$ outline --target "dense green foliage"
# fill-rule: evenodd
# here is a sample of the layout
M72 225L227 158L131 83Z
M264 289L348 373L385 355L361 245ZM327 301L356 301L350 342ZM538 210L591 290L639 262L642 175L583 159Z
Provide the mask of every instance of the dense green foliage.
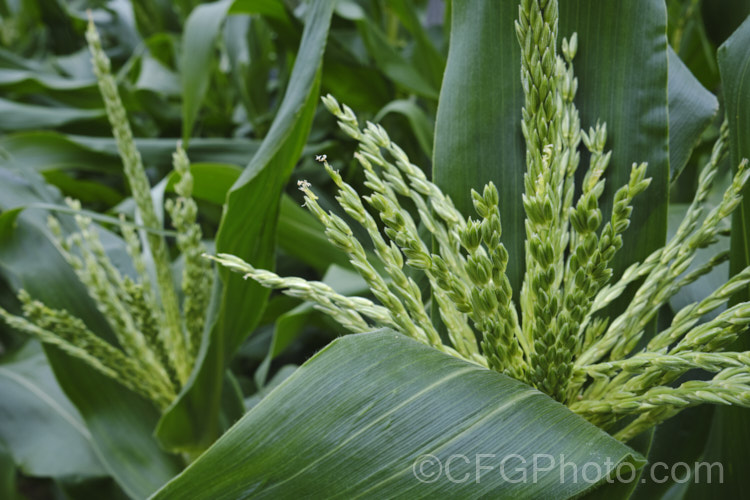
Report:
M750 202L738 203L746 171L731 174L750 153L750 3L743 0L533 1L496 1L369 0L67 1L0 2L0 498L146 498L281 496L465 496L659 498L747 495L750 415L745 408L700 406L643 433L685 407L701 402L747 405L749 367L747 325ZM538 481L509 481L494 470L472 481L418 480L415 459L432 454L444 463L453 454L566 455L573 464L605 463L588 482L556 481L557 468ZM657 479L647 473L626 484L607 484L607 475L626 467L646 472L650 462L722 462L723 484ZM278 294L202 257L201 253L238 256L224 261L273 288L292 288L289 295ZM319 99L328 93L357 112L327 101L333 117ZM86 7L99 34L90 30L88 51ZM359 335L375 325L396 330ZM376 191L365 206L356 194Z

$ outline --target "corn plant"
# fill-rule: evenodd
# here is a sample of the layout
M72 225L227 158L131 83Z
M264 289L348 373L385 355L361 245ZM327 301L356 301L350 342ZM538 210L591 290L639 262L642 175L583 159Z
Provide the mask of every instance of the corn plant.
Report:
M576 34L562 42L562 55L556 55L556 3L523 2L516 28L522 51L522 76L525 98L522 125L527 146L524 203L526 214L526 269L517 308L507 274L508 252L503 244L497 189L492 182L471 194L477 217L465 219L439 187L428 180L380 126L370 123L362 130L353 111L328 95L324 105L337 117L340 128L359 143L358 158L373 194L362 197L329 165L325 154L317 157L339 188L337 200L344 211L367 231L384 272L378 272L345 219L322 209L308 181L299 181L306 207L324 224L329 241L346 252L380 304L358 297L344 297L321 283L313 283L297 278L282 278L229 255L219 255L215 260L265 285L311 301L349 330L357 333L373 327L389 327L441 351L518 379L546 393L606 430L625 420L629 423L614 434L625 442L683 409L703 402L750 406L750 352L724 352L750 323L750 302L737 303L707 323L697 323L750 283L750 266L702 300L677 311L671 324L638 349L652 320L673 295L727 259L723 252L686 274L697 250L712 244L742 199L741 193L750 175L744 158L718 206L707 212L705 202L720 164L727 152L728 127L725 121L709 161L701 172L695 198L672 240L640 262L634 263L613 283L611 263L630 224L631 202L648 187L647 164L633 164L628 184L616 190L611 218L604 224L599 202L604 188L610 152L606 151L606 123L582 132L574 100L577 84L572 64L578 45ZM441 325L435 326L426 301L407 268L424 273L430 285L431 299L437 304ZM600 313L638 279L641 283L622 314L611 317ZM582 140L591 157L576 198L574 180L580 157L577 147ZM686 382L674 388L669 384L696 367L716 374L711 380ZM414 221L399 199L408 199L414 204L421 219ZM419 234L420 222L436 242L432 252ZM367 206L377 215L384 227L385 237ZM440 326L447 332L448 344L440 338Z
M250 2L221 0L206 4L132 2L133 22L116 1L93 10L112 64L91 24L87 33L95 76L76 71L76 57L60 57L54 45L83 26L76 5L60 14L57 28L25 38L14 28L33 21L25 4L4 10L0 42L31 62L0 53L0 107L9 112L0 142L0 347L9 349L0 359L0 474L48 478L50 495L153 498L422 498L438 496L520 498L648 498L743 493L750 377L747 234L747 95L747 22L723 45L715 62L710 49L725 40L711 29L710 11L724 12L726 30L745 15L733 7L667 0L646 0L623 3L544 0L449 2L442 21L439 1ZM702 484L706 473L695 467L684 479L651 466L695 459L720 467L721 484ZM67 163L102 167L95 174L73 173ZM120 171L133 198L120 205ZM49 450L66 450L66 461L49 461ZM148 180L164 174L169 155L173 169L160 184ZM0 483L0 496L15 496L15 487ZM64 201L32 168L70 197ZM120 212L119 218L93 212L91 206ZM713 93L721 82L722 116ZM95 191L81 179L105 180Z
M179 145L174 155L174 169L181 177L175 188L180 198L167 201L166 207L178 232L177 244L185 258L181 284L184 300L179 303L164 235L153 231L160 226L151 197L150 187L115 83L110 71L110 61L104 53L94 25L90 20L87 36L99 85L137 207L137 213L146 228L144 245L131 224L122 224L122 230L137 278L125 277L111 261L90 218L76 214L75 221L79 231L66 237L57 219L50 217L49 225L61 252L84 284L114 333L120 348L115 347L90 330L82 320L63 310L49 308L22 289L19 294L25 318L14 316L0 307L0 315L11 326L84 361L103 374L114 379L153 402L160 410L165 410L174 400L190 376L202 340L213 272L201 256L203 249L195 201L191 198L193 181L186 153ZM68 200L69 207L80 214L80 201ZM153 261L155 279L149 274L146 259Z

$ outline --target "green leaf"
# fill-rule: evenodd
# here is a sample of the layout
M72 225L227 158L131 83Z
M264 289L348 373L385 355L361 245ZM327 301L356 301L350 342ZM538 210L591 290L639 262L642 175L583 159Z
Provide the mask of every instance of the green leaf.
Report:
M118 483L129 495L141 498L150 494L180 470L179 459L164 453L152 435L159 413L153 405L115 381L100 374L86 364L65 354L54 347L45 346L45 352L57 380L64 392L80 413L93 439L94 446L103 465ZM11 237L0 239L0 272L5 281L16 291L21 288L27 290L31 296L54 308L61 308L82 319L90 329L109 341L114 341L108 325L89 297L86 290L52 242L45 223L46 213L35 210L22 213ZM35 202L61 204L61 199L33 172L13 172L0 168L0 209L7 210ZM118 241L113 234L102 231L103 242L107 248ZM62 218L63 228L71 228L71 220ZM121 240L113 251L125 252Z
M230 163L244 166L260 147L260 141L247 139L205 138L195 138L191 141L188 153L192 162L213 162ZM175 138L154 139L140 138L135 141L146 165L155 164L171 168L173 152L179 139ZM116 157L118 153L114 139L69 135L68 139L84 147Z
M229 14L259 14L267 17L272 18L287 24L291 23L281 0L235 0L229 10Z
M445 59L435 47L423 25L411 0L389 0L388 5L393 11L404 26L414 38L415 45L412 56L413 63L423 76L436 88L440 88L445 66Z
M574 64L579 83L576 103L580 111L583 128L593 126L597 120L607 121L608 146L614 149L602 203L605 219L609 217L614 192L628 181L632 162L649 161L648 173L653 179L649 189L635 200L631 230L626 234L623 248L614 259L615 272L634 260L641 259L664 243L666 231L666 211L669 170L668 148L666 11L662 1L642 0L631 3L579 0L560 3L560 34L566 36L578 31L579 49ZM469 189L478 189L491 180L499 190L504 243L510 254L508 276L515 293L519 292L523 274L525 230L521 197L525 167L525 155L520 123L523 98L519 72L520 51L512 25L518 13L514 2L459 2L452 6L451 42L436 123L433 177L466 215L473 213Z
M670 178L672 182L679 176L687 163L694 148L699 141L701 136L713 120L718 110L718 102L715 96L701 85L670 46L668 53L669 73L669 144Z
M102 204L106 207L112 206L122 201L123 197L121 193L105 184L100 181L75 178L63 171L57 170L47 170L42 174L47 182L61 190L64 195L78 200L85 204L96 203Z
M710 427L713 413L718 406L700 405L683 411L655 428L653 442L648 458L651 464L664 463L671 469L677 462L684 462L692 465L701 461L701 455L708 438L706 429ZM672 477L662 466L658 466L648 474L644 473L640 482L637 486L635 499L642 498L656 498L667 499L666 492L677 484L674 480L679 478ZM712 490L716 489L718 470L712 479L713 485ZM685 486L690 487L693 480L689 480ZM704 473L701 482L708 479Z
M261 14L281 21L287 26L290 22L282 2L275 0L220 0L215 2L197 6L191 13L186 23L182 41L180 69L181 75L183 105L182 110L183 125L182 130L183 141L187 146L197 116L208 89L212 70L212 63L215 59L215 44L222 25L228 14Z
M8 500L17 500L21 498L18 492L16 482L16 468L9 450L5 444L0 439L0 496Z
M19 214L23 211L23 207L19 207L8 210L3 211L0 215L0 240L10 237L12 233L16 226L16 222Z
M122 164L113 138L78 136L46 131L12 133L0 139L0 147L7 154L7 158L0 157L0 164L5 164L20 169L31 169L42 171L70 169L121 172ZM189 152L190 160L195 163L208 162L231 163L237 165L245 165L257 150L259 146L259 141L244 139L204 138L196 138L191 141ZM136 140L136 144L143 158L144 164L150 167L159 167L164 170L171 169L173 153L179 138L142 138Z
M295 498L300 496L324 498L423 498L435 496L447 498L567 498L579 495L600 482L621 463L628 462L636 469L644 463L638 454L535 389L500 374L448 356L392 331L382 331L339 338L311 359L262 400L203 455L155 495L154 499L199 498ZM580 471L587 462L590 466L584 481ZM569 467L560 470L561 453ZM532 479L534 456L538 467ZM579 472L574 480L573 463ZM488 469L478 469L476 460Z
M191 163L190 168L191 174L194 178L194 188L192 194L194 198L212 202L219 205L223 205L226 199L227 194L240 175L241 169L235 165L219 163ZM167 179L166 191L174 191L174 185L179 181L179 177L175 171L171 171Z
M523 274L524 215L521 200L525 162L524 144L521 129L521 109L523 105L523 96L520 78L520 51L512 23L519 12L516 3L489 0L457 2L452 5L451 20L451 40L437 113L433 162L433 179L465 215L474 214L470 193L471 188L479 190L491 179L498 188L504 243L509 253L508 275L515 294L519 292Z
M718 50L718 60L723 85L725 105L730 137L730 158L732 166L736 168L743 159L750 158L750 100L750 53L747 49L750 43L750 16L738 29ZM732 253L730 273L734 274L750 265L750 188L746 187L743 193L744 198L739 208L734 214L732 224L732 240L731 249ZM736 300L750 300L750 288L749 288Z
M117 382L98 373L85 364L51 348L45 346L45 350L58 380L68 396L80 411L92 435L102 461L109 472L123 489L132 497L141 498L148 496L181 470L182 464L180 458L168 454L158 445L152 434L159 416L152 404L126 389Z
M173 72L156 59L145 54L141 60L141 66L138 78L135 84L135 88L142 90L149 90L171 96L176 96L180 95L181 89L179 76Z
M182 140L188 146L193 126L202 102L208 89L215 52L215 43L221 26L234 0L220 0L212 3L198 5L191 13L186 22L182 39L180 68L182 91Z
M100 106L101 102L93 75L88 78L69 78L39 70L1 68L0 73L0 87L5 91L12 92L16 95L43 94L48 97L53 97L71 105L85 107Z
M718 49L718 60L723 88L725 108L730 132L730 162L735 168L743 158L750 158L750 64L750 17L748 17L731 37ZM724 480L720 491L730 497L743 498L750 495L746 472L750 469L750 410L733 407L718 407L715 411L706 447L702 459L709 462L719 461L724 464ZM750 188L746 187L743 201L732 218L730 274L733 275L750 265ZM711 498L714 489L704 484L693 484L689 492L689 498ZM744 335L732 346L731 350L745 351L750 349L750 337ZM750 288L735 295L733 302L750 300Z
M286 185L306 141L317 104L320 79L320 65L326 41L333 3L316 0L311 6L300 45L300 49L283 102L269 132L258 151L228 194L227 205L217 239L217 251L242 256L255 264L272 264L275 229L282 189ZM227 314L222 317L221 328L227 341L226 350L231 353L249 333L260 314L260 307L246 308L241 313L234 309L230 314L230 304L246 304L256 287L250 286L237 274L223 273L225 288L222 307Z
M632 2L602 2L595 0L579 0L560 3L560 35L568 37L574 32L578 32L579 48L574 64L579 84L576 103L580 112L582 127L593 126L597 120L606 121L608 136L607 147L614 151L606 175L606 188L603 197L603 216L608 220L614 192L628 182L631 167L634 162L648 162L647 175L652 178L649 188L634 200L630 229L625 233L623 246L614 259L613 266L616 277L629 263L642 260L666 241L669 170L669 132L667 95L668 79L668 48L666 34L666 9L663 0L639 0Z
M19 103L0 98L0 113L4 117L0 124L0 131L6 131L25 130L39 128L54 128L76 122L100 119L106 115L103 109L85 109L62 107L53 107Z
M112 170L120 168L120 163L108 155L102 154L80 145L64 135L55 132L39 131L11 134L0 138L0 147L8 156L0 160L4 164L21 169L32 169L40 171L65 169L74 168L84 170Z
M299 367L296 365L283 365L276 373L271 380L250 397L246 398L244 402L245 406L248 410L253 408L255 406L270 392L292 374Z
M334 2L317 0L310 6L297 58L285 96L268 134L250 163L229 192L216 243L217 251L237 255L260 267L272 268L280 195L305 144L317 104L322 55L325 47ZM257 324L269 292L256 284L250 284L237 275L225 271L222 275L223 287L217 320L212 328L209 345L199 353L198 366L179 399L162 418L157 429L157 435L164 446L170 449L204 449L218 436L217 399L222 383L225 361Z
M58 477L69 475L100 476L107 475L92 446L92 437L76 409L65 396L55 378L44 354L38 343L30 341L17 353L3 358L0 364L0 399L4 402L0 408L0 438L11 452L15 463L27 476ZM65 459L60 461L59 450L65 450Z

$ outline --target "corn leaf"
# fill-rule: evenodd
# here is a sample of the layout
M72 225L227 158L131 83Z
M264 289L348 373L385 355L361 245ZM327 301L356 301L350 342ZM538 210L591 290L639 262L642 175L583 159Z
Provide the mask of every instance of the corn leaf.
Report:
M297 58L284 99L269 132L256 153L228 194L225 209L216 242L217 251L241 256L259 267L272 268L281 193L305 145L317 104L321 63L334 3L318 0L310 6ZM217 403L225 367L224 363L256 325L269 292L256 284L250 284L237 275L225 271L222 275L223 286L218 315L210 333L210 341L199 355L198 366L179 399L161 419L156 434L167 449L203 450L219 435Z
M448 356L388 329L376 332L339 338L306 363L263 399L204 454L152 498L156 499L311 498L480 498L570 498L593 488L621 463L628 462L636 469L644 463L638 454L545 395L513 379ZM553 460L560 464L562 453L568 468L550 466ZM580 473L586 463L599 465L588 465L586 481ZM539 466L533 474L534 455ZM476 460L487 469L477 469Z
M457 2L452 5L450 47L441 89L436 121L433 160L433 178L445 193L449 194L456 205L465 215L473 212L469 189L480 189L491 179L498 188L504 243L509 253L508 275L515 294L519 291L523 273L524 218L521 197L525 167L524 145L521 130L521 109L523 105L523 95L520 78L520 51L513 26L519 8L514 2L501 2L490 0L470 2Z
M0 366L0 398L3 402L0 408L0 440L6 444L18 468L27 476L58 477L69 475L102 476L107 474L94 450L91 434L77 410L66 397L56 380L42 349L37 342L30 341L18 352L4 358ZM65 460L60 459L60 450L65 450Z
M90 434L98 456L107 471L130 496L141 498L149 495L180 470L179 460L161 449L152 434L158 418L158 411L153 405L110 378L104 376L87 365L53 347L45 346L45 352L59 385L78 410ZM0 239L0 272L5 281L16 291L22 288L37 299L54 308L64 309L84 320L91 330L108 340L113 341L113 336L105 320L93 304L85 289L53 244L45 223L47 213L39 210L27 210L20 214L11 236ZM0 168L0 209L8 210L36 202L61 204L59 197L33 172L14 172ZM106 245L116 241L110 233L102 242ZM70 228L73 221L63 218L63 228Z
M694 148L697 144L702 134L710 124L718 111L719 104L715 96L703 87L671 47L668 52L669 74L669 102L670 180L674 181L680 174L685 167Z
M606 220L615 190L626 183L633 162L649 161L648 175L654 179L649 189L635 200L632 224L614 264L616 270L634 260L643 258L664 242L666 231L666 210L669 173L669 130L667 116L667 64L666 11L662 1L640 0L630 3L577 0L560 3L560 38L578 31L579 49L574 64L579 83L576 103L581 113L582 127L586 129L598 120L606 121L613 155L607 174L607 185L602 204ZM465 214L473 213L469 189L479 189L490 180L498 186L504 243L510 254L508 275L515 293L519 291L523 273L524 238L524 215L521 198L525 168L525 150L520 126L523 97L518 66L521 54L512 25L518 14L515 3L485 0L471 3L459 2L452 6L450 49L438 109L433 167L434 179Z
M724 99L730 134L730 162L735 168L742 159L750 157L750 53L750 16L718 50L718 61L724 93ZM725 473L720 491L730 497L743 498L750 495L750 486L747 480L747 472L750 468L750 450L747 445L750 440L750 413L745 409L733 407L717 407L715 411L703 457L704 462L723 462ZM733 216L731 238L730 274L734 274L750 265L750 189L745 188L743 202ZM710 498L715 495L717 489L705 484L692 484L689 493L690 498ZM732 346L732 350L744 351L750 349L750 337L744 335ZM734 301L750 300L750 290L746 289L735 296Z

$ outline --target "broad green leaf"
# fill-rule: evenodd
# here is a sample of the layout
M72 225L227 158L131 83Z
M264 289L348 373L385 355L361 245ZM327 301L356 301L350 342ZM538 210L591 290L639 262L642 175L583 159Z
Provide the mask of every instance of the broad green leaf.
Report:
M392 98L392 91L389 87L389 81L378 71L372 67L363 65L347 56L334 57L336 50L334 44L330 44L326 51L325 63L322 78L323 95L329 93L335 96L342 102L361 113L375 113ZM333 32L331 42L337 39Z
M301 153L309 133L317 103L322 55L325 47L334 2L317 0L309 7L298 55L282 104L269 132L255 155L229 193L216 242L217 251L237 255L260 267L271 268L273 263L276 228L281 193ZM253 329L261 315L269 291L256 284L249 284L239 276L224 272L222 276L223 287L217 320L212 328L209 345L199 353L198 366L179 399L162 418L157 429L157 435L164 446L170 449L204 449L217 437L218 427L216 398L220 390L226 360Z
M708 36L715 45L718 46L727 40L731 35L737 31L742 23L750 14L750 0L713 0L709 2L701 2L701 16Z
M234 165L219 163L191 163L190 168L194 181L193 197L199 199L212 202L218 205L223 205L226 199L226 195L238 178L241 172L240 168ZM171 171L167 179L166 191L173 191L175 184L180 180L176 172Z
M158 411L150 403L126 389L117 382L99 374L86 365L58 351L45 347L46 352L58 380L68 396L80 411L91 433L103 464L118 483L130 496L137 498L146 497L180 471L183 465L178 457L166 453L157 443L152 434L159 417Z
M143 56L141 60L141 68L135 87L140 90L149 90L171 96L176 96L180 95L181 89L179 76L166 67L155 58L148 56Z
M750 74L750 17L748 17L737 30L718 50L718 61L723 87L724 101L730 134L730 161L735 168L743 158L750 158ZM732 407L718 407L715 411L706 448L702 459L710 462L719 461L725 464L725 477L720 491L729 497L744 498L750 495L750 486L747 479L747 472L750 468L750 412L745 409ZM750 188L746 187L743 201L733 216L732 225L730 271L732 275L750 265ZM690 498L710 498L716 490L704 484L691 485L689 493ZM746 334L734 344L731 350L746 351L750 349L750 338ZM734 301L750 300L750 288L735 295Z
M96 203L108 207L116 204L123 200L123 195L116 190L99 181L82 178L76 178L61 170L47 170L43 172L44 179L50 184L58 188L66 197L70 197L78 200L85 204Z
M155 495L154 499L203 498L209 499L264 498L481 498L570 498L591 489L624 461L638 469L644 461L635 452L540 392L513 379L448 356L391 330L341 337L312 358L262 400L204 454ZM560 468L561 456L574 467ZM580 472L587 463L587 468L587 481ZM535 455L538 467L532 479ZM487 469L478 469L476 460Z
M27 476L58 477L69 475L102 476L107 475L92 446L92 437L77 410L66 397L55 379L42 349L37 342L27 342L23 349L11 356L5 356L0 363L0 438L11 452L15 463ZM60 450L65 451L65 459L61 461Z
M362 20L366 18L365 12L359 4L352 0L339 0L334 10L335 14L345 19L354 21L358 20Z
M25 130L39 128L54 128L76 122L99 119L105 117L104 109L85 109L62 107L54 107L20 103L0 98L0 113L4 117L0 124L0 130L5 131Z
M189 143L194 123L204 97L208 89L215 52L215 43L221 26L234 0L220 0L212 3L198 5L191 13L186 22L182 39L180 70L182 90L182 138L185 145Z
M673 49L669 48L668 54L669 72L669 142L670 180L674 181L681 173L688 161L693 150L706 128L710 125L718 110L718 102L715 96L705 89L685 65Z
M108 500L128 500L129 496L124 493L112 479L107 477L99 478L89 478L73 476L71 477L63 478L56 480L56 485L61 491L63 498L78 500L100 500L104 498Z
M632 163L648 162L647 175L652 178L649 188L635 199L630 228L624 235L624 244L612 263L616 275L632 262L643 259L666 242L670 145L667 92L668 82L668 48L666 36L666 8L662 0L639 0L631 2L601 2L596 0L561 1L560 8L560 35L568 37L574 32L578 33L578 54L574 60L575 72L579 83L576 101L584 129L592 126L599 120L607 122L607 147L613 150L611 161L606 173L606 186L603 198L603 216L608 220L614 192L628 182Z
M231 16L226 21L223 32L223 40L230 65L232 81L242 103L248 121L247 126L251 125L256 137L262 137L266 134L272 118L271 94L273 90L268 83L271 79L274 66L274 33L264 18L257 16Z
M0 147L5 152L7 157L0 159L2 163L21 169L31 169L41 171L74 168L84 170L111 170L119 168L117 161L107 155L99 153L76 143L64 135L55 132L41 131L33 131L6 135L0 139Z
M281 192L286 184L306 141L318 99L317 92L320 80L320 64L326 41L333 3L316 0L309 10L297 60L283 102L270 130L259 149L228 194L226 209L217 239L217 251L242 255L255 264L271 264L275 228ZM245 312L239 314L235 311L224 316L220 326L227 340L226 350L231 353L250 331L259 314L259 308L245 308ZM247 299L253 296L253 286L249 286L240 276L226 272L223 276L225 284L223 307L239 303L247 304Z
M716 89L719 83L719 75L715 57L716 53L716 47L707 34L703 16L708 5L714 6L718 4L720 0L715 0L711 2L702 3L702 9L696 9L696 4L690 5L680 2L668 2L669 19L668 26L669 30L670 44L690 70L705 87L711 90ZM726 11L726 6L722 10Z
M183 121L182 134L184 143L188 144L193 127L209 85L215 53L214 47L222 25L227 15L236 14L262 14L289 24L289 20L282 2L275 0L221 0L197 6L191 13L186 23L182 41L182 53L180 67L181 72L183 105L182 114Z
M718 50L718 59L723 85L725 105L730 137L730 160L734 169L744 159L750 159L750 99L750 53L747 49L750 44L750 16L738 29ZM732 255L730 272L733 274L750 265L750 188L746 188L743 194L745 198L733 217L732 236ZM750 287L739 299L750 300Z
M663 463L670 469L679 462L691 464L702 461L701 456L708 438L713 414L717 406L701 405L683 411L656 427L653 439L653 443L648 457L650 464ZM657 498L666 499L668 490L679 484L675 482L673 477L659 465L651 474L644 474L636 490L634 499L645 498ZM714 470L712 480L712 489L720 488L718 479L719 471ZM684 486L690 488L693 480L689 480ZM702 481L707 481L708 477L704 474ZM678 498L683 498L681 494Z
M632 498L633 493L642 481L646 471L645 469L635 470L624 466L612 477L608 478L606 483L602 483L600 487L586 493L582 498L586 500L609 500L622 499L624 500ZM650 457L649 453L652 446L654 433L652 429L640 434L628 443L629 446L643 457Z
M152 434L158 418L158 411L151 404L115 381L100 374L88 366L53 347L45 346L45 352L58 382L66 395L79 411L92 437L95 450L105 468L129 495L139 498L147 496L179 471L180 464L176 457L168 455L158 446ZM45 225L45 212L35 210L22 212L11 237L0 239L0 271L5 281L16 290L23 288L33 297L54 308L64 308L84 321L90 329L111 342L114 338L105 320L95 307L83 286L53 244ZM61 204L60 200L42 180L31 172L12 172L0 168L0 209L7 210L35 202ZM103 236L104 244L112 243L113 235ZM61 222L66 229L71 227L71 221L64 218Z
M291 22L288 16L281 0L235 0L229 10L229 14L258 14L269 17L288 24Z
M524 215L521 200L525 162L523 139L520 126L523 97L520 79L520 51L513 26L518 10L517 3L491 0L471 1L452 4L450 45L437 113L433 159L433 178L465 215L473 214L470 189L480 190L491 179L498 188L504 243L509 253L508 275L515 293L519 293L523 272Z
M600 120L608 122L608 144L614 151L607 173L607 186L603 199L604 216L608 219L613 193L627 182L632 162L648 161L652 182L647 192L636 199L631 228L626 235L623 249L616 256L614 263L616 271L632 260L642 259L664 242L666 227L666 206L669 169L668 149L666 12L663 3L657 0L640 0L630 3L579 0L560 3L560 36L567 36L578 31L579 49L574 64L579 83L576 101L584 129ZM504 243L510 254L508 273L514 292L518 293L523 274L525 232L523 222L525 217L521 201L525 163L524 145L520 127L523 98L519 72L520 52L513 27L517 12L516 3L487 1L461 2L452 6L451 42L437 116L433 168L434 179L452 198L458 208L468 215L473 213L469 189L479 189L491 180L498 186ZM605 31L613 19L619 20Z
M0 87L5 91L12 92L16 95L43 94L48 97L53 97L73 106L87 107L100 106L101 102L93 75L89 78L70 78L39 70L1 68L0 73Z
M19 214L22 212L23 208L22 207L18 207L8 210L4 210L0 215L0 240L6 238L11 237L12 233L16 226L16 222Z
M60 134L56 132L41 131L10 134L0 138L0 147L7 154L7 158L0 156L0 164L7 164L19 169L32 169L40 171L71 169L120 172L122 168L114 139L110 138ZM257 150L259 146L259 141L244 139L204 138L194 138L190 144L189 155L192 162L218 162L245 165ZM161 138L157 139L143 138L135 140L145 165L171 170L172 156L179 138Z
M208 138L194 138L190 144L188 154L192 162L218 162L242 165L246 164L259 148L260 144L258 140L244 139ZM154 139L142 138L136 140L136 144L142 155L145 164L169 165L171 169L171 156L179 139L175 138ZM113 138L105 138L70 135L69 139L90 149L116 156L117 152L116 145Z
M251 396L245 399L244 404L248 411L255 406L270 392L292 374L299 367L296 365L286 365L281 367L271 379L255 393Z

